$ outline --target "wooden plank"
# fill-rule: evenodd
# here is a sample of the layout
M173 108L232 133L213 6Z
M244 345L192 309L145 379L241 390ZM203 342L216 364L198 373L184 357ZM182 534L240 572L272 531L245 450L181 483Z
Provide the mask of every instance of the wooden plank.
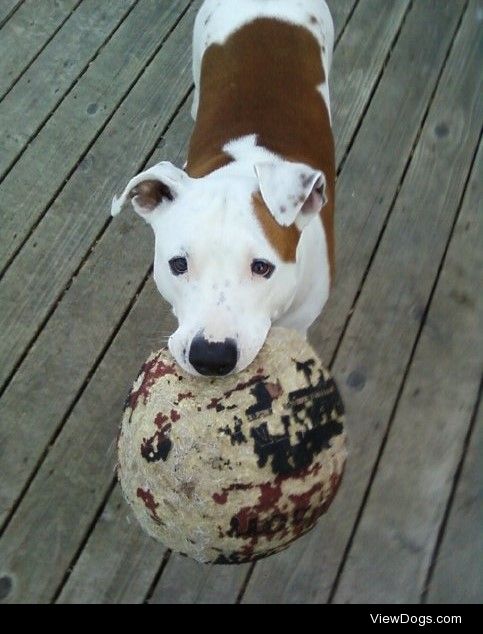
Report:
M333 369L346 404L350 451L345 481L330 511L306 539L293 545L288 551L257 565L244 598L245 602L322 602L328 599L375 462L420 323L458 204L475 148L481 120L481 96L474 83L480 63L478 52L478 27L469 11L458 34L393 211L341 345ZM372 223L359 227L359 214L364 215L358 189L348 189L357 193L357 215L350 206L338 207L339 217L347 227L347 213L352 219L351 231L357 231L357 239L349 234L344 249L354 244L364 248L366 233L375 232ZM380 196L366 157L376 160L377 146L356 147L365 137L360 133L352 153L363 151L366 158L359 172L359 179L364 182L370 169L372 195ZM415 3L414 12L434 10L431 28L436 27L443 3ZM343 281L348 274L361 280L366 267L351 268L340 272ZM325 313L322 322L329 331L346 317L347 309L330 323ZM382 129L389 127L385 108L377 119ZM420 37L419 46L428 45L429 37ZM326 340L314 341L318 348L326 346ZM411 71L416 77L419 64L412 64ZM399 118L403 114L397 106L393 113ZM448 2L445 7L450 13L455 4ZM377 197L368 207L377 209ZM408 16L407 25L411 21L416 13ZM417 32L416 20L410 29ZM397 55L402 39L392 55ZM371 122L368 114L363 124Z
M131 514L118 485L97 523L96 527L73 572L58 599L58 603L93 604L106 604L141 603L158 570L165 550L163 546L146 535Z
M481 457L483 453L483 409L480 404L479 412L464 462L463 469L451 510L448 523L438 555L426 602L433 604L481 604L483 600L483 534L481 528L481 519L483 515L483 488L481 464Z
M106 3L100 12L98 0L84 0L76 11L72 13L60 30L0 103L0 132L2 136L2 151L0 155L0 178L2 177L52 110L56 107L75 80L94 56L111 32L117 27L136 0L119 0L113 3Z
M105 513L110 520L98 522L89 538L83 551L59 598L62 603L139 603L143 601L148 588L158 569L164 549L160 549L150 538L142 534L132 515L130 523L126 523L125 518L129 514L126 504L122 510L117 509L119 493L114 493L107 505ZM142 268L137 259L128 257L133 244L149 243L148 228L133 215L126 214L116 220L117 228L102 239L93 255L108 263L116 278L116 266L108 252L123 254L119 265L126 272ZM61 412L49 409L50 395L55 386L55 379L69 358L76 358L77 375L68 392L74 394L80 385L79 380L86 375L94 358L92 354L83 359L76 346L70 345L67 330L61 341L62 356L48 373L54 381L44 392L45 403L41 407L47 420L60 420ZM185 103L165 135L163 144L150 159L149 164L158 162L168 155L179 165L184 161L188 132L192 127L189 103ZM148 351L160 345L159 325L154 321L143 335L142 341L134 338L129 344L137 349ZM113 315L100 320L92 330L86 323L81 338L84 342L93 330L107 338ZM144 310L155 316L161 297L143 288L142 297L149 296L153 305L148 307L144 303ZM68 323L75 317L68 305L61 304L57 323ZM130 298L129 278L114 292L117 298L121 297L126 305ZM152 261L152 253L149 248L137 250L143 258L146 273ZM110 583L112 578L122 578L124 570L132 570L129 579L118 585ZM78 282L85 285L85 293L89 293L90 276L80 273ZM37 358L35 365L49 363L49 357ZM52 344L42 336L43 347L46 352ZM121 219L128 224L120 228L118 224ZM52 337L58 336L58 328L54 327ZM67 398L61 405L65 408L68 402ZM113 308L113 304L108 299L107 304ZM25 377L26 384L33 379ZM88 348L96 348L95 343ZM137 351L132 354L137 358Z
M2 575L11 578L11 591L3 601L14 603L43 603L51 601L108 491L114 478L115 442L124 400L127 390L143 361L159 340L159 332L173 325L173 318L165 303L160 300L158 291L150 280L143 298L150 301L150 311L146 310L145 301L138 301L96 371L48 454L0 542L0 568Z
M85 152L96 138L138 77L189 4L189 0L175 0L161 3L150 0L140 0L70 93L66 97L29 145L0 187L0 212L2 216L2 240L0 244L0 271L8 263L51 202Z
M191 38L190 30L194 11L190 10L187 18L183 19L104 130L51 207L36 230L0 282L0 359L0 385L15 366L22 354L93 242L109 218L108 212L113 193L125 184L126 179L138 168L135 160L151 149L160 133L191 84L191 70L190 51L186 44ZM37 192L41 191L50 175L46 164L39 162ZM19 166L27 154L27 150L5 181L20 177ZM144 7L152 9L151 21L156 24L156 8L161 5L149 1ZM56 164L62 160L62 155L56 151L55 142L49 151ZM139 29L137 8L143 8L138 4L128 18L134 17ZM163 19L152 30L172 23ZM111 90L104 78L99 84L107 91ZM137 37L140 49L145 50L144 39ZM0 186L0 205L7 204L1 196L5 191ZM186 4L186 0L181 0L175 4L180 8ZM112 39L111 44L121 32L123 25ZM57 130L56 135L66 136L62 130ZM127 53L121 56L125 63ZM114 170L112 156L116 157ZM68 102L68 98L62 103L61 108Z
M158 583L152 596L149 600L149 604L218 604L233 603L236 599L250 566L246 564L234 566L212 565L201 564L173 553Z
M359 2L351 19L350 26L343 34L340 47L333 63L331 90L331 103L334 128L337 132L335 136L337 162L344 156L353 133L382 71L381 60L385 58L400 27L408 6L406 0L394 0L390 2L378 0L364 0ZM333 81L337 77L346 81Z
M0 35L0 100L19 76L65 21L81 0L44 0L40 3L35 0L26 0L3 26Z
M0 6L0 29L4 24L13 14L23 1L24 0L3 0Z
M478 226L482 211L483 162L480 154L433 298L380 463L339 583L334 601L346 603L418 603L423 590L439 527L443 519L456 470L460 460L478 392L482 368L481 341L477 310L483 262ZM482 532L476 520L468 530ZM454 560L461 563L458 553L453 551ZM465 604L464 585L460 590ZM451 575L451 586L456 586Z
M139 244L132 235L125 235L126 241L121 247L122 232L131 232L130 216L126 215L114 231L110 232L105 251L103 241L95 258L91 256L70 288L63 313L56 313L34 348L35 355L26 359L0 400L0 460L2 475L0 486L0 516L3 520L28 479L30 474L62 420L91 366L107 341L117 321L121 318L152 260L151 248L133 249L133 244ZM195 12L190 9L132 91L122 109L111 122L86 159L64 190L37 235L37 250L23 252L3 281L1 294L9 299L2 306L1 322L11 325L8 314L20 298L19 285L44 267L50 270L50 279L45 278L36 302L29 310L43 310L42 292L49 295L49 288L61 280L65 283L81 257L73 258L79 241L87 251L100 227L107 221L113 192L120 191L138 167L138 160L149 152L191 84L190 50L187 46ZM150 245L148 227L138 222L142 244ZM28 325L28 310L14 332L19 333ZM22 262L25 266L20 275L12 279L11 273ZM116 169L112 169L111 157L116 156ZM9 345L2 337L1 349ZM34 417L37 421L33 430L31 421Z
M334 32L335 40L337 41L346 25L349 18L358 0L327 0L334 24Z

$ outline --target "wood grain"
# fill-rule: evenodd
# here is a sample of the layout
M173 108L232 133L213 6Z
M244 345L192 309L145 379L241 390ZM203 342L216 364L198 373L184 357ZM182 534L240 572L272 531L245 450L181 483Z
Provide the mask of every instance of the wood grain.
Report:
M20 75L77 6L81 0L43 0L39 2L35 0L25 0L2 27L0 34L0 98L2 98ZM11 12L13 2L7 2Z
M483 538L481 528L483 489L481 463L483 452L483 410L480 403L479 412L467 453L451 510L448 523L438 555L426 602L432 604L481 604L483 599Z
M479 289L483 267L483 257L478 238L478 226L482 213L483 153L480 152L424 326L380 463L335 596L335 601L345 603L418 603L423 590L435 543L446 508L456 470L459 463L478 392L483 356L473 352L481 348L481 334L478 322L481 306ZM478 524L476 520L468 523L470 530L476 531ZM463 586L461 595L477 597ZM431 213L425 227L430 232ZM454 560L463 565L463 557ZM468 571L477 571L474 564Z
M80 164L10 268L0 282L0 359L0 385L15 366L47 315L108 220L111 200L114 192L121 191L127 181L137 170L142 157L150 151L191 85L190 49L186 46L192 27L194 11L190 10L149 65L126 99ZM46 164L40 163L37 168L42 172L42 183L48 177ZM55 142L49 151L56 156L55 161L62 161L62 155L55 152ZM18 176L20 160L7 178ZM103 81L104 90L109 90Z
M149 0L140 0L90 67L31 142L16 164L0 185L0 212L2 216L2 240L0 244L0 270L3 270L57 195L84 153L88 150L112 115L113 111L122 112L121 103L148 63L178 20L181 12L189 5L188 0L176 0L160 3ZM126 127L130 125L130 114L125 112ZM180 51L183 59L187 49ZM34 238L26 248L30 250Z
M2 151L0 155L0 179L13 163L45 120L52 112L98 51L112 31L121 23L127 12L137 0L118 0L113 3L105 3L101 9L98 0L84 0L76 11L72 13L58 32L0 103L0 133L2 137Z

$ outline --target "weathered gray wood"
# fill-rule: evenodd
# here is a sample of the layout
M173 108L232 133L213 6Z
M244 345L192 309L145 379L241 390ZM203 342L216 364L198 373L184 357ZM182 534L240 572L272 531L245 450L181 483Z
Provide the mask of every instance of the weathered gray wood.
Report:
M76 603L138 603L143 601L148 588L159 567L162 550L141 533L136 521L126 523L125 518L129 513L126 505L122 510L117 509L119 494L114 492L114 499L109 500L105 513L107 519L97 523L59 598L59 602ZM56 323L48 326L49 335L45 332L39 339L39 347L47 354L55 337L60 337L61 354L52 361L48 355L40 359L35 348L36 361L31 365L48 367L48 379L42 386L43 398L38 407L47 420L61 420L62 410L52 409L50 394L54 393L56 380L70 358L75 358L77 371L73 383L66 386L65 381L60 406L65 408L92 364L95 350L99 348L99 343L94 341L80 349L74 342L70 342L68 330L61 328L63 323L75 322L82 342L101 335L107 338L112 326L113 315L105 315L91 328L87 322L78 323L75 310L77 291L73 289L73 310L68 300L63 302L55 319ZM126 214L116 219L117 227L100 242L92 257L99 253L117 278L115 271L120 268L120 278L142 268L139 257L143 258L146 271L152 260L151 246L139 250L135 258L129 257L133 244L149 244L151 240L150 230L133 215ZM166 156L181 165L184 159L188 132L192 127L189 103L185 103L165 136L162 146L149 161L154 164ZM128 342L137 358L137 349L147 350L158 347L164 340L165 331L160 333L156 321L157 305L162 299L144 288L143 295L148 295L153 305L143 308L154 316L153 324L143 335L142 341L134 339ZM91 284L91 276L82 271L76 283L86 286L80 294L82 304L87 293L93 298L98 294ZM129 276L114 292L117 301L121 298L127 306L131 291ZM131 571L129 578L118 584L111 583L111 578L122 579L126 569ZM111 311L117 310L116 304L102 293ZM115 253L120 253L122 257L117 266L113 259ZM25 376L23 383L27 385L34 378ZM90 355L82 356L86 348L91 351ZM95 299L88 299L88 304Z
M138 222L140 241L122 234L131 231L131 219L128 214L109 235L107 246L102 240L71 287L63 317L56 314L33 350L32 366L27 358L0 401L0 460L2 475L0 483L0 517L4 519L49 441L116 323L121 317L152 260L149 229ZM149 151L191 84L190 50L186 45L192 26L194 10L190 10L153 61L129 96L121 111L116 115L66 187L37 234L37 247L32 251L23 251L4 279L0 290L2 311L0 320L11 333L22 337L22 330L28 327L29 315L45 308L42 294L52 297L52 289L66 280L107 219L113 192L120 191L139 166L138 161ZM25 301L24 317L15 324L10 321L17 301ZM34 303L18 289L29 278L36 298ZM7 358L14 350L2 336L0 347ZM49 270L39 288L34 275ZM22 263L21 276L12 278L12 273ZM85 249L74 257L79 242ZM59 385L66 387L62 397L58 396ZM110 159L116 155L114 171ZM146 244L144 248L133 249L137 244ZM32 430L32 420L36 417L38 422ZM123 122L129 116L129 125Z
M407 0L394 0L390 2L383 0L362 0L357 6L351 19L350 28L344 32L338 52L333 63L331 86L331 100L333 123L336 134L335 138L337 160L340 161L346 151L354 130L359 122L362 113L377 82L381 67L381 59L385 58L398 31L408 6Z
M117 485L97 523L96 527L73 572L58 599L59 603L91 604L106 603L112 604L133 603L141 603L160 566L165 548L144 533L131 513Z
M2 3L0 5L0 29L4 24L13 14L15 10L19 7L23 0L2 0Z
M483 255L477 229L483 210L483 153L480 153L449 249L411 366L376 476L341 577L335 601L345 603L418 603L423 590L439 527L443 519L456 470L460 460L478 392L482 369L481 332L478 326L478 309ZM469 525L469 530L482 532L476 517ZM477 541L466 546L477 560ZM453 575L447 575L455 592L457 584ZM464 584L460 589L463 603L466 589ZM430 214L429 222L423 222L429 232L432 219ZM478 596L483 597L483 589L480 585ZM453 557L462 565L464 559Z
M32 60L80 2L80 0L44 0L40 3L36 0L26 0L3 26L0 35L0 98L2 97Z
M84 0L76 11L72 13L60 30L0 103L0 133L2 140L2 150L0 154L0 179L18 156L29 140L49 114L56 106L78 76L97 52L110 33L117 27L136 0L119 0L99 6L99 0Z
M223 604L235 602L250 565L246 564L235 566L205 565L183 557L173 553L148 603L161 604Z
M96 237L107 221L113 193L124 187L127 178L136 171L140 158L148 152L191 84L190 48L185 44L190 41L194 11L190 10L161 49L57 198L36 230L5 275L0 284L0 384L8 376L41 323ZM26 152L6 179L19 174L18 168ZM44 186L45 182L41 177L38 182ZM63 160L60 154L54 162ZM4 203L0 194L0 205Z
M346 25L352 11L358 0L328 0L327 3L331 13L334 24L334 29L335 41L339 38L342 31Z
M123 99L126 93L135 82L152 56L157 50L178 19L180 14L189 4L188 0L175 0L161 3L154 0L140 0L73 89L60 104L53 115L40 130L0 186L0 211L2 218L2 240L0 244L0 271L18 249L80 159ZM120 106L116 113L124 117L125 125L130 126L129 114ZM164 80L161 73L155 81ZM186 49L180 51L184 56Z
M481 63L478 56L479 34L473 15L468 14L458 35L393 211L339 350L333 369L346 404L350 450L345 480L331 509L305 541L296 543L286 552L257 564L245 595L245 602L320 602L328 599L372 471L411 351L463 188L477 140L481 119L481 94L474 81ZM374 226L369 222L362 230L355 220L354 208L339 207L338 212L343 222L350 213L361 245L365 244L365 232L374 232ZM349 274L360 280L365 268L351 268L342 271L342 280ZM367 156L375 159L375 150L368 148L361 176L372 172ZM346 310L337 319L321 321L330 331L346 314ZM416 3L413 10L429 10L429 3ZM442 9L442 2L433 4L433 10ZM358 213L363 213L355 191ZM436 13L431 23L432 29L438 22ZM446 4L446 10L456 5L452 2ZM379 195L375 186L372 195Z
M114 477L115 443L124 399L128 388L147 354L159 345L158 334L172 325L173 318L150 280L143 301L138 301L92 378L42 465L0 542L0 571L12 579L12 589L3 601L18 603L43 603L51 600L108 490ZM150 311L146 310L145 301L150 298Z
M483 452L483 409L480 404L479 413L465 459L461 476L450 513L449 519L437 559L426 602L433 604L481 604L483 600L483 533L481 529L483 490L481 459Z

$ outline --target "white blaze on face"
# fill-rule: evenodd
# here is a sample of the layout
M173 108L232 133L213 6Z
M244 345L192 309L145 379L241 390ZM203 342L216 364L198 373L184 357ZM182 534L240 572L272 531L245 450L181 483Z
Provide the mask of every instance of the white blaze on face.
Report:
M255 215L252 205L253 194L264 188L267 199L271 199L271 182L279 182L277 175L264 164L263 187L255 169L249 177L236 172L230 175L229 166L201 179L193 179L171 164L161 163L132 179L120 197L113 202L113 213L117 214L129 199L134 208L153 228L155 236L154 277L158 290L172 306L178 321L178 327L169 340L169 348L179 364L188 372L196 373L189 359L193 339L202 336L208 343L222 343L228 340L236 342L237 358L234 372L240 371L252 362L262 346L272 323L288 312L300 285L296 263L283 261L264 233ZM273 272L267 278L252 271L252 262L262 260L273 265ZM295 173L294 182L299 183L308 179L300 178L300 165L278 162L279 169ZM187 270L175 272L169 262L182 257ZM312 177L309 186L320 179Z
M261 232L251 211L250 201L254 183L237 180L226 186L222 180L212 185L198 180L178 209L174 206L171 212L154 225L156 237L155 278L159 290L173 306L180 325L169 341L170 351L185 370L194 372L189 360L191 343L195 337L201 336L209 342L223 342L230 339L237 343L238 359L234 372L239 371L251 363L263 344L275 315L290 302L295 284L294 267L281 262ZM275 265L275 270L270 279L254 276L250 266L255 259L263 259ZM187 274L174 276L169 269L168 260L179 255L186 257L188 265Z

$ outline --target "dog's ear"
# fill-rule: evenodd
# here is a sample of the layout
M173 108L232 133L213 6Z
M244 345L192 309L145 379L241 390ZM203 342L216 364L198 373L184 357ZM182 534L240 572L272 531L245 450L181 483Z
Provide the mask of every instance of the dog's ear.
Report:
M305 164L286 161L255 163L255 170L259 184L260 192L265 203L279 225L287 226L294 223L301 231L314 216L318 214L327 201L326 194L326 180L323 172L315 170Z
M135 211L148 222L152 221L159 211L168 207L177 197L190 178L185 172L168 162L161 162L132 178L120 196L112 198L111 215L115 216L121 211L126 202L130 201Z

